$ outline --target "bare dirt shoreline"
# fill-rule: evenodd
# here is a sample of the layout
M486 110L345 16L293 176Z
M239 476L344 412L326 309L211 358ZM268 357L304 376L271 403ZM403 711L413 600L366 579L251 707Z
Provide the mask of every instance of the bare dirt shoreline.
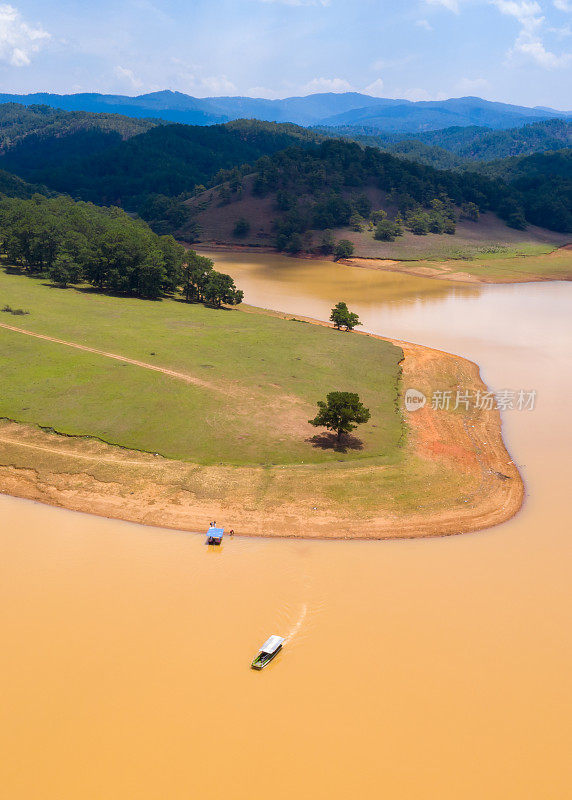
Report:
M454 271L450 261L427 261L431 266L402 261L354 257L341 262L358 268L381 270L412 275L412 276L468 283L498 284L540 282L559 280L572 281L572 245L564 245L546 256L547 260L554 256L558 256L565 252L570 252L570 262L569 271L560 275L537 273L532 272L526 275L511 275L503 276L477 275L462 271Z
M401 273L419 277L467 283L499 284L539 282L561 280L572 281L572 244L566 244L547 255L547 259L570 251L570 270L561 274L547 274L531 272L526 275L509 275L503 276L477 275L453 269L452 264L458 265L459 262L454 260L427 260L422 264L417 261L401 261L397 259L356 257L340 260L339 263L358 268ZM244 254L279 254L276 249L265 245L258 246L233 244L211 241L190 245L185 242L179 242L186 247L196 247L199 251ZM297 260L308 260L333 261L333 257L310 254L299 254L293 257L281 252L281 255Z
M473 532L502 523L518 513L525 495L522 480L503 443L499 411L479 409L461 413L434 410L429 403L421 410L406 416L409 432L404 458L413 464L415 507L403 508L389 495L376 496L375 489L388 466L346 463L339 470L301 464L295 467L206 467L112 446L94 439L64 436L7 420L0 421L0 492L78 511L152 526L191 531L204 531L210 519L217 519L239 535L314 538L383 539L425 537ZM431 386L444 386L486 391L476 364L441 351L388 339L404 351L402 389L413 387L430 394ZM324 484L350 476L355 480L358 471L374 501L370 511L352 512L351 504L334 501ZM263 313L255 308L246 313Z

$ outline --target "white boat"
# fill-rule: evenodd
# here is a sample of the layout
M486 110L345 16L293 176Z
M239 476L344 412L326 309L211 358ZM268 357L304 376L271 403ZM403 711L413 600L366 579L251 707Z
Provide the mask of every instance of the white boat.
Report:
M251 665L252 669L260 670L264 668L278 653L282 648L285 639L277 635L271 635L259 650Z

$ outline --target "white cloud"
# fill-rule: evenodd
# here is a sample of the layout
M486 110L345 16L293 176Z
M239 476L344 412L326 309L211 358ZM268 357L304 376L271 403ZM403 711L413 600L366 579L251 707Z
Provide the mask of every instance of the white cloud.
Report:
M201 78L200 85L201 90L206 91L215 95L231 94L237 91L235 84L224 75L218 76L206 76Z
M143 82L137 78L132 70L119 65L115 68L115 72L118 77L123 80L126 80L133 88L138 89L143 86Z
M273 99L278 99L284 96L283 94L274 89L270 89L266 87L260 86L255 86L248 89L246 93L246 96L254 98L259 98L272 100Z
M402 99L409 100L413 102L424 101L437 101L444 100L449 97L443 92L432 93L425 89L417 87L407 89L398 87L386 95L387 98L396 99Z
M518 37L511 54L520 54L532 60L540 66L549 69L565 66L572 61L572 54L567 53L558 55L546 49L543 43L540 39L522 34Z
M520 26L520 30L514 45L508 55L512 58L522 58L531 61L546 69L553 69L567 65L572 60L572 54L565 53L559 55L548 50L541 39L541 30L545 20L542 14L542 8L536 0L491 0L492 4L497 7L500 12L517 20ZM567 0L554 0L565 4Z
M430 5L438 5L443 7L455 13L459 14L459 0L425 0L426 3Z
M553 3L556 9L566 12L572 12L572 2L569 0L553 0Z
M213 75L205 74L204 65L186 62L178 57L172 57L171 62L174 67L173 71L168 77L168 86L178 86L180 91L199 97L228 95L237 93L237 87L225 74Z
M43 43L50 38L50 34L40 26L33 27L24 21L18 9L8 4L0 4L0 60L16 67L29 66L33 54L38 52Z
M496 6L502 14L512 16L527 30L532 30L540 26L544 19L541 15L542 10L539 4L534 0L492 0L492 4Z
M365 94L376 97L383 97L384 95L383 91L384 87L384 82L380 77L366 87L363 91Z
M456 89L464 95L470 96L483 90L489 87L489 81L483 78L474 78L476 79L462 78L456 85Z
M308 94L317 93L339 93L355 91L354 87L345 79L337 78L314 78L305 85L302 89L303 92Z
M418 19L415 24L419 27L424 29L428 31L432 31L434 30L428 20L424 19Z

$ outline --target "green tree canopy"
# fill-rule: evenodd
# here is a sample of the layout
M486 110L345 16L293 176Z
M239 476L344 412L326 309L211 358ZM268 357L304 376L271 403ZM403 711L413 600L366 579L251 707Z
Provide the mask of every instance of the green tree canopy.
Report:
M335 247L334 254L334 260L338 261L338 260L342 259L349 258L353 255L354 251L354 246L352 242L346 239L342 239L337 242Z
M214 268L214 262L210 259L206 257L198 255L195 251L189 250L186 255L182 270L182 287L183 293L187 302L204 300L205 287Z
M376 240L385 241L394 241L396 237L403 234L403 228L397 222L386 219L380 219L375 228L374 237Z
M241 303L243 298L243 294L242 290L237 290L232 277L226 274L220 273L213 270L208 276L204 290L204 298L205 302L219 307L224 303L230 305L236 305Z
M87 282L100 290L158 300L167 293L182 292L186 300L208 302L214 305L241 303L243 294L236 287L231 277L215 271L213 262L191 250L187 251L170 236L155 234L145 222L133 219L118 207L105 208L63 197L48 198L36 194L30 199L0 198L0 252L5 254L9 263L19 266L29 274L48 274L58 285Z
M368 422L371 415L369 409L364 407L357 393L336 391L328 393L326 401L318 401L318 412L315 418L308 422L315 427L324 427L337 433L338 444L341 440L343 435L352 431L360 424Z
M343 327L347 330L353 330L357 325L361 325L358 315L354 312L350 312L346 303L341 301L332 309L330 319L338 330Z
M240 238L244 238L249 234L251 226L248 220L243 217L237 220L234 227L233 232L233 236Z

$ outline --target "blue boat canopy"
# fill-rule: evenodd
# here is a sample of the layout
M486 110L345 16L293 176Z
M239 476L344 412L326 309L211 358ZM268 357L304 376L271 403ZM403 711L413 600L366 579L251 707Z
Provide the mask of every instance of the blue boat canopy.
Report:
M218 538L222 538L224 533L224 528L209 527L208 534L209 537Z
M271 655L284 643L285 639L277 635L271 635L268 639L262 646L259 651L259 652Z

